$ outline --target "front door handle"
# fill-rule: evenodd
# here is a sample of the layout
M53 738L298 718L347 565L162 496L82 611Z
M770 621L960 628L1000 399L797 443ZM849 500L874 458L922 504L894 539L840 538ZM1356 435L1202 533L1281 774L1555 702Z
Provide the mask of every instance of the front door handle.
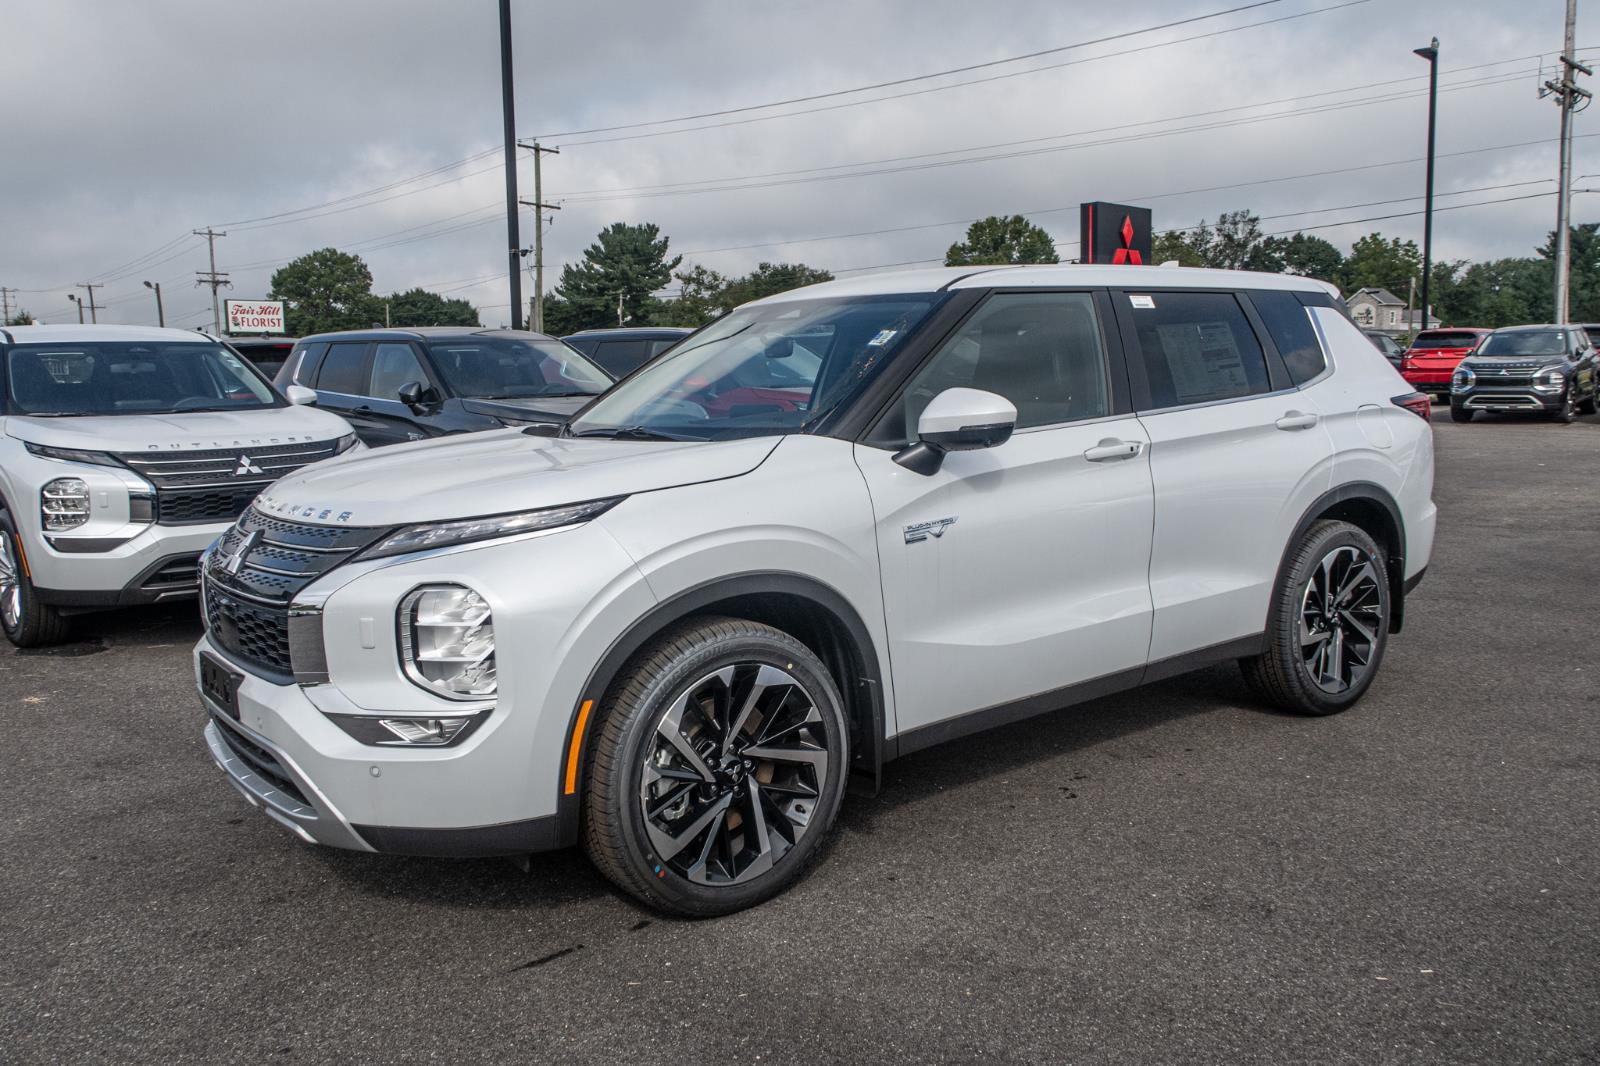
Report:
M1314 427L1320 419L1316 413L1307 413L1291 410L1282 417L1276 420L1275 424L1278 429L1289 431L1307 429Z
M1139 455L1143 448L1142 442L1131 442L1113 438L1106 438L1084 452L1085 459L1090 462L1103 462L1130 459Z

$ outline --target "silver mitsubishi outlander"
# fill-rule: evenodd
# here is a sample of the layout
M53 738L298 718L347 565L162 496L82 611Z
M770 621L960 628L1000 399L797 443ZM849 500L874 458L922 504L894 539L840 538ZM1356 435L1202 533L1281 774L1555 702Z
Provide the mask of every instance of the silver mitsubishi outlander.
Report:
M44 325L0 328L0 628L13 644L26 647L57 642L65 637L70 614L196 595L198 557L267 485L289 472L359 446L349 424L333 414L301 406L315 395L298 388L287 403L249 363L213 338L189 331L125 326Z

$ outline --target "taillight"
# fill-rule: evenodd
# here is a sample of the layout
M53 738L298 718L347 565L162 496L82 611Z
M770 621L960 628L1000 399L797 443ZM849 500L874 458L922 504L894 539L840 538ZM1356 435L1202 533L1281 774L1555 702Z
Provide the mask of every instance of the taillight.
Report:
M1430 421L1431 417L1432 399L1427 395L1420 392L1412 392L1393 397L1391 402L1416 414L1426 422Z

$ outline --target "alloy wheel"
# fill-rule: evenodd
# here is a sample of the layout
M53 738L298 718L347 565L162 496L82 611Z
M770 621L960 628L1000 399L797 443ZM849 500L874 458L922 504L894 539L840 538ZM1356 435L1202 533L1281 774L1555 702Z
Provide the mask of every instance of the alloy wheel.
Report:
M1384 620L1378 572L1370 556L1355 546L1344 545L1331 550L1323 557L1303 590L1300 623L1300 641L1303 666L1313 683L1329 694L1340 694L1359 684L1370 669Z
M7 630L14 630L19 626L22 612L22 590L18 567L10 538L4 531L0 531L0 619Z
M787 671L767 664L750 662L725 667L691 684L670 703L646 742L639 791L641 814L659 872L667 868L694 883L717 886L743 883L771 869L807 832L829 779L829 749L822 716L811 694Z

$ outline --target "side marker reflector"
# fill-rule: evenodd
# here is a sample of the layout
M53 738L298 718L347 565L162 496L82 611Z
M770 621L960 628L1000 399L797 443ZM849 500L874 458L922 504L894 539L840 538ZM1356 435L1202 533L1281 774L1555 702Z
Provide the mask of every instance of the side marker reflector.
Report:
M576 724L574 728L567 759L564 787L564 795L572 795L576 793L578 770L583 740L588 719L593 706L593 700L584 700L580 707Z

